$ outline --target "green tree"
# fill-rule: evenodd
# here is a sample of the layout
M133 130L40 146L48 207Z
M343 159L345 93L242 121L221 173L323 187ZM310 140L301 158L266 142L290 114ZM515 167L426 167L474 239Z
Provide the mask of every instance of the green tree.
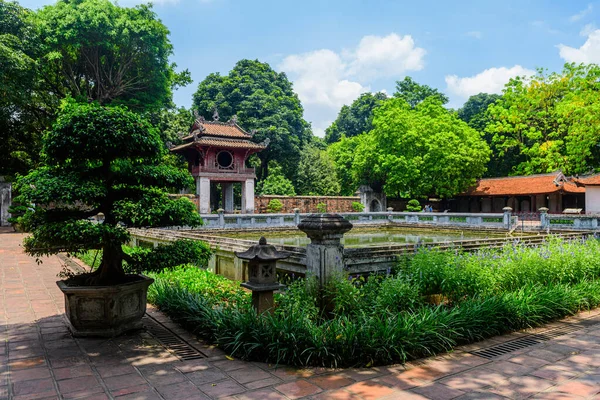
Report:
M484 177L500 177L510 175L513 169L520 161L513 150L499 154L493 143L493 134L486 130L487 126L492 120L488 110L489 106L499 100L502 96L495 94L480 93L470 97L464 105L457 112L458 117L464 121L470 126L483 134L483 138L490 147L492 151Z
M518 174L530 174L551 172L559 169L568 174L581 174L590 172L600 167L600 93L599 89L600 67L592 64L588 65L566 64L562 72L548 74L540 69L537 75L527 80L520 78L513 79L506 85L502 98L488 108L492 122L487 125L487 132L493 136L493 143L499 157L513 156L517 161L511 172Z
M85 101L97 101L101 104L118 103L138 111L156 110L171 105L171 89L178 84L190 83L188 71L177 74L167 58L174 52L168 37L169 31L152 10L150 5L140 5L133 8L121 7L108 0L79 0L75 1L59 0L56 4L44 7L37 14L41 35L40 45L44 61L42 71L47 88L57 93L60 99L68 96Z
M201 82L193 96L193 107L209 121L217 108L221 120L226 120L237 114L240 126L249 131L256 131L253 141L260 142L269 139L270 145L258 154L261 164L257 172L260 181L268 176L269 161L275 161L281 166L286 177L294 181L302 147L311 141L312 134L309 125L303 118L303 109L297 95L293 92L292 85L284 73L277 73L268 64L255 60L240 60L226 77L216 73L211 74Z
M32 22L32 12L14 3L0 0L0 152L2 159L0 166L0 175L7 175L11 178L14 174L25 172L38 161L40 134L47 116L44 110L36 107L37 97L35 91L38 82L36 78L38 68L39 46L37 26Z
M450 197L467 189L484 173L490 150L480 134L458 118L455 113L449 111L434 97L429 97L413 109L402 99L389 100L376 110L373 122L374 128L358 146L352 167L356 175L365 174L372 174L374 179L383 183L384 192L389 196L418 198L433 195L444 197Z
M284 176L283 173L282 168L274 162L272 162L269 171L269 176L265 179L257 183L257 192L261 195L272 195L295 196L296 194L294 187L291 181Z
M327 148L327 152L334 165L335 171L340 183L340 194L346 196L353 196L359 185L363 183L367 184L371 184L367 178L360 177L356 175L357 169L353 167L357 149L361 142L366 138L367 134L363 134L349 138L342 136L340 141L333 143Z
M344 134L347 137L352 137L370 131L372 128L373 110L379 106L387 97L385 93L380 92L376 93L365 93L359 96L350 106L344 105L340 111L337 118L325 132L325 142L329 144L339 141Z
M402 81L396 81L396 92L394 93L394 97L404 99L413 109L415 107L429 97L435 97L443 104L447 104L449 100L446 95L427 85L423 85L416 82L410 77L406 76Z
M166 189L186 187L191 179L188 174L161 164L164 149L157 131L139 116L119 107L106 108L93 103L86 106L68 102L63 108L56 122L43 138L43 155L44 165L19 180L18 185L22 200L27 204L35 204L35 209L26 213L19 221L33 234L24 241L25 251L34 257L62 252L73 253L91 249L102 249L102 260L98 269L87 277L87 285L107 285L124 282L127 278L122 263L128 259L121 246L129 240L128 227L145 227L175 225L197 226L202 222L192 202L185 198L173 200L167 196ZM93 223L87 219L100 213L104 215L103 223Z
M332 196L339 195L340 191L340 184L337 178L335 167L333 162L329 157L327 152L312 146L308 146L303 149L302 154L298 168L298 191L304 195L323 195Z

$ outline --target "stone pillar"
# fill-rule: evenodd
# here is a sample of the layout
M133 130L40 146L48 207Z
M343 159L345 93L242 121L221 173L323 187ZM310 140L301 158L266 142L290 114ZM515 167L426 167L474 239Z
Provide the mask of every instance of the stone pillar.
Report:
M389 207L387 208L388 216L387 216L389 221L393 221L393 207Z
M11 183L5 182L4 181L3 177L0 177L0 226L7 226L11 224L7 221L11 216L7 209L11 206Z
M222 228L226 227L225 226L224 211L222 208L219 208L217 211L219 218L219 226Z
M319 283L320 287L323 287L329 278L337 274L341 275L344 271L344 264L343 247L341 240L344 234L352 228L352 224L341 216L337 214L311 214L303 219L297 228L305 233L312 242L307 245L306 256L307 275L316 277Z
M206 177L196 177L196 194L198 195L199 205L199 214L206 214L210 213L210 179Z
M540 216L540 221L541 229L549 229L549 220L547 212L548 214L549 209L545 207L541 207L543 208L539 208Z
M294 215L294 221L297 227L299 225L301 221L300 220L300 210L299 208L295 208L293 209Z
M245 180L247 181L242 182L242 213L250 214L254 214L254 179L253 178Z
M232 182L222 182L223 191L222 189L223 203L223 208L226 213L234 213L234 188Z
M509 230L511 229L511 225L512 209L511 207L504 207L502 210L504 214L503 217L503 224L505 228Z

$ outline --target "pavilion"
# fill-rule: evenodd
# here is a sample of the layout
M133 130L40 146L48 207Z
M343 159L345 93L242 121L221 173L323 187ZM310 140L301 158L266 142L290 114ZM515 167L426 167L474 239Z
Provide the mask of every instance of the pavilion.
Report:
M183 144L170 148L172 152L183 155L188 163L188 168L196 183L196 194L198 198L198 209L201 214L207 214L211 212L211 183L220 183L223 191L223 207L226 213L234 213L234 183L241 183L241 213L254 213L254 182L256 177L254 168L249 168L244 164L250 155L259 152L267 147L268 140L260 144L251 141L253 134L247 132L238 125L236 116L226 122L220 122L217 111L213 116L213 121L207 121L202 117L197 115L188 135L182 138Z
M558 171L553 173L525 176L518 176L495 178L485 178L478 180L474 187L449 201L449 207L451 211L462 212L501 212L504 207L511 207L514 212L537 212L540 208L545 207L549 209L549 213L560 213L565 209L570 208L581 209L585 208L585 197L586 189L577 183L575 179L566 177L562 172Z

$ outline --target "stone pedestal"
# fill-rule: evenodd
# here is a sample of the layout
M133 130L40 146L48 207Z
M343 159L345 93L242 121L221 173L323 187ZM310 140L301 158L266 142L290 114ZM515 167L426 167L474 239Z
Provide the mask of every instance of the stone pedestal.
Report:
M344 271L343 245L340 243L344 233L352 229L352 224L340 215L336 214L312 214L302 219L297 228L306 233L311 241L307 246L306 256L307 276L312 276L316 277L321 287L325 285L329 278L336 275L341 275Z
M540 221L541 229L546 230L544 229L548 229L550 224L549 225L548 213L549 209L545 207L541 207L540 209L539 207L540 217Z

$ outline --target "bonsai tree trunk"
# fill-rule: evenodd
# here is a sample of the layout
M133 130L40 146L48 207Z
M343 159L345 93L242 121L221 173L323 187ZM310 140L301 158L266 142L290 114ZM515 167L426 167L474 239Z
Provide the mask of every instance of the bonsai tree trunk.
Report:
M97 286L102 286L118 284L126 282L126 275L123 269L123 259L124 254L120 243L116 243L113 241L108 241L103 248L102 260L98 270L93 273L88 282L90 285Z

